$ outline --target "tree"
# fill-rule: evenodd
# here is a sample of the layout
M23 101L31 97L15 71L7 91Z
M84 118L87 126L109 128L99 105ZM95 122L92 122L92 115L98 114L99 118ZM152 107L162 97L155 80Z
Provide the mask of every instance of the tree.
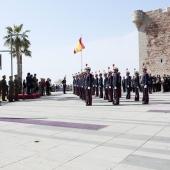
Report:
M11 45L11 34L15 34L15 36L12 36L12 50L13 57L16 57L17 61L17 74L21 79L22 81L22 55L23 53L26 57L27 56L31 57L31 50L30 52L29 48L31 44L29 40L28 41L28 37L27 33L31 31L27 30L25 32L21 33L23 26L23 24L17 26L15 24L13 28L9 26L7 28L6 26L7 34L8 35L4 36L5 41L4 45L10 47ZM21 35L16 35L18 34L23 34Z

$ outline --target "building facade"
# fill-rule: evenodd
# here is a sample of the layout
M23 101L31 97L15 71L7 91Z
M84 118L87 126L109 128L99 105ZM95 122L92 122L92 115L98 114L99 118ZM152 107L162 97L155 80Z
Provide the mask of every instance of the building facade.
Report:
M140 75L142 72L142 66L145 65L150 73L153 75L162 75L166 74L170 75L170 8L169 6L165 12L161 9L145 12L141 10L134 11L132 17L132 19L136 26L138 30L139 36L139 69Z

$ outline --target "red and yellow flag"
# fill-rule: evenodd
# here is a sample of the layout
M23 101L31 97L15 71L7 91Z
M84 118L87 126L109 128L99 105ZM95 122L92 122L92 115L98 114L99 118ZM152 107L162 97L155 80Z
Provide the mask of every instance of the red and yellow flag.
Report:
M75 49L74 50L74 54L76 54L78 52L83 51L81 50L85 48L85 47L83 43L82 44L82 39L81 37L76 45Z

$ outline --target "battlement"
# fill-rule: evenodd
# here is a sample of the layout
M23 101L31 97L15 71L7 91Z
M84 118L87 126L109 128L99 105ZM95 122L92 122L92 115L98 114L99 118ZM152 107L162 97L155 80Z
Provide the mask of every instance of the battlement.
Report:
M136 26L138 30L139 30L139 29L143 22L144 16L144 12L141 10L138 10L134 11L132 15L132 19L133 23L135 23Z

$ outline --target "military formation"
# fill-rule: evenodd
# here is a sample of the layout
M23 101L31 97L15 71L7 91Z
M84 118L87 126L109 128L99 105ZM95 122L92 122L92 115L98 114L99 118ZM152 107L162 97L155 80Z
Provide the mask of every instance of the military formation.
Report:
M92 105L92 98L93 94L96 97L102 98L107 101L112 103L114 105L119 105L120 100L122 92L122 87L124 92L126 92L126 100L131 99L131 95L132 89L135 94L134 102L135 101L139 101L139 92L141 91L143 92L142 103L143 104L148 104L149 102L149 76L147 72L147 68L143 66L143 73L142 77L139 76L139 72L135 70L135 75L132 79L128 70L126 72L126 79L124 76L123 81L121 75L118 68L113 65L113 72L108 66L108 73L104 72L103 74L99 72L99 76L96 72L95 74L91 73L91 68L87 66L86 67L84 72L73 75L73 94L78 95L81 100L85 101L87 107Z

